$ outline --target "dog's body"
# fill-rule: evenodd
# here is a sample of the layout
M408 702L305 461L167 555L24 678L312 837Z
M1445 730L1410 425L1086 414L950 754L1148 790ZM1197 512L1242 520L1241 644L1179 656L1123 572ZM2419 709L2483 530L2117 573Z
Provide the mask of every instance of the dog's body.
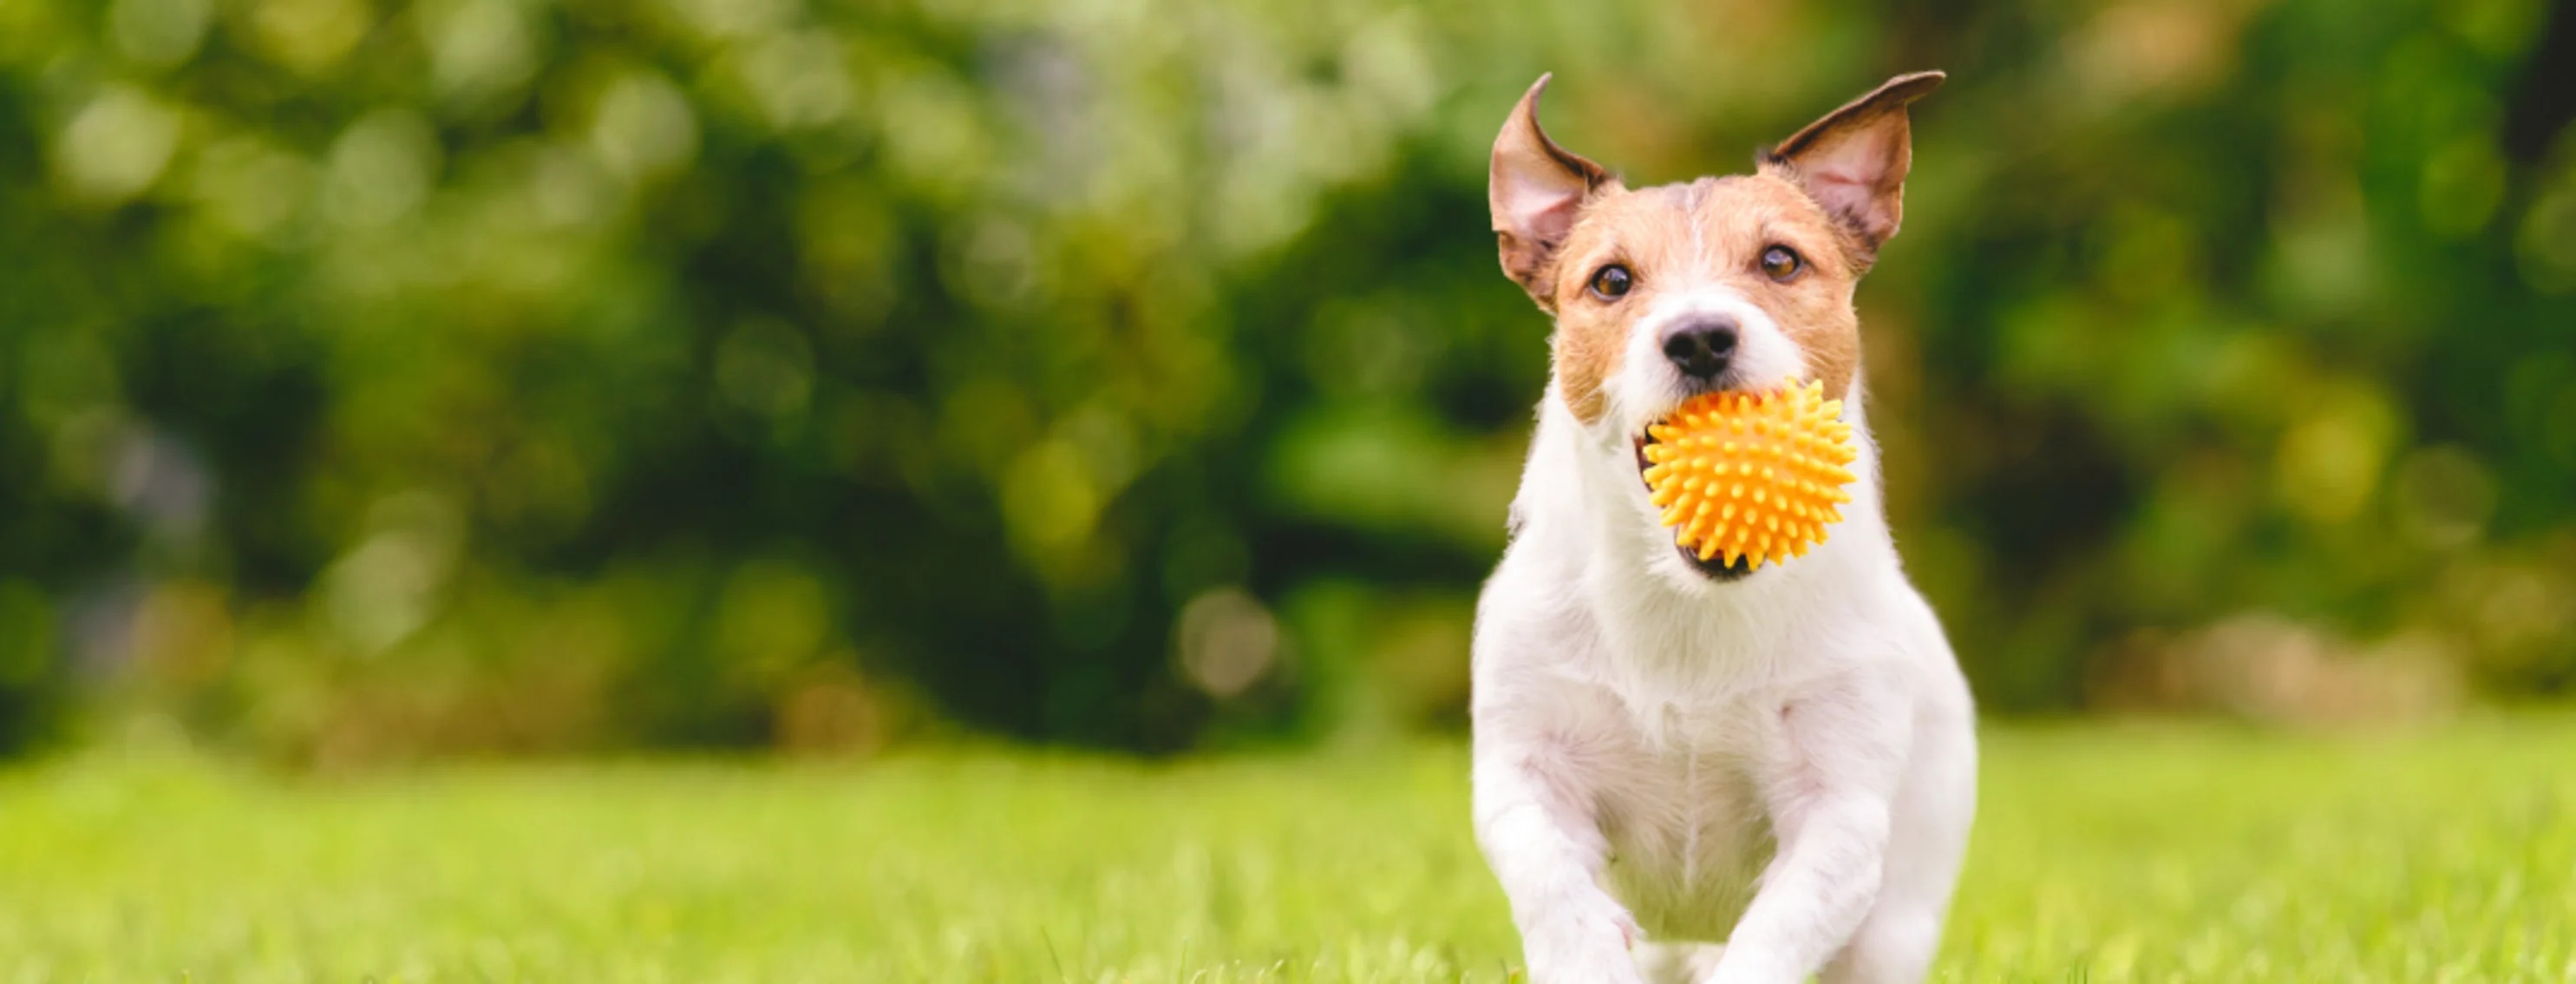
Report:
M1514 539L1481 598L1474 641L1475 816L1480 842L1513 907L1535 984L1645 981L1798 982L1821 969L1828 983L1920 980L1933 955L1973 812L1975 759L1972 702L1936 619L1903 575L1879 502L1878 463L1863 414L1851 287L1895 229L1909 151L1904 106L1940 81L1930 73L1898 79L1784 142L1755 175L1628 191L1599 167L1552 144L1536 126L1534 85L1495 146L1493 202L1505 269L1558 319L1554 372L1513 514ZM1639 475L1644 429L1691 395L1711 389L1763 390L1791 381L1822 381L1859 437L1848 515L1810 554L1765 571L1695 559L1677 549Z

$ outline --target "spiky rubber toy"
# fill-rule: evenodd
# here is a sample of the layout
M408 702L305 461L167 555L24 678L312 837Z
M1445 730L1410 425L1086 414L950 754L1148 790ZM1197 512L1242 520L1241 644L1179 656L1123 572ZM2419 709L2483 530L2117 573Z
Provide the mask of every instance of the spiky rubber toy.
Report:
M1827 538L1827 527L1841 519L1839 506L1852 500L1846 488L1855 478L1847 468L1856 458L1851 426L1840 421L1841 401L1824 399L1820 382L1759 393L1711 392L1689 399L1664 421L1650 426L1643 477L1666 526L1676 527L1676 544L1705 561L1722 556L1729 566L1744 557L1754 569L1804 554Z

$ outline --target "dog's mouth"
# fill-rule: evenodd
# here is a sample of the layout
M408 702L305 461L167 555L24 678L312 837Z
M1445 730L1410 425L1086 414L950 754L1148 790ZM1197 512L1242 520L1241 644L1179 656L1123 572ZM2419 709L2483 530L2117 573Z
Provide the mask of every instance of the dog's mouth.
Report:
M1754 569L1750 557L1739 555L1731 563L1719 556L1702 559L1696 551L1680 546L1676 541L1671 547L1685 562L1704 576L1716 581L1725 582L1737 580L1753 573ZM1643 472L1652 465L1646 449L1657 441L1650 432L1638 434L1632 438L1635 466L1639 472L1641 485L1646 484ZM1668 539L1674 534L1669 528L1665 528Z

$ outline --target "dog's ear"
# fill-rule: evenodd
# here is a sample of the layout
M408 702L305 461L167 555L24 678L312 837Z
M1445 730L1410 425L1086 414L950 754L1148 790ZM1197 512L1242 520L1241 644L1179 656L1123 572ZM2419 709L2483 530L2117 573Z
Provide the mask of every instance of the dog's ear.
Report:
M1551 285L1555 255L1587 199L1616 182L1600 165L1559 147L1543 133L1536 115L1536 105L1551 76L1543 74L1522 98L1503 127L1493 148L1489 184L1489 203L1503 270L1526 289L1542 308L1554 310Z
M1938 87L1947 76L1937 70L1897 76L1868 94L1814 122L1759 157L1760 170L1796 182L1850 234L1864 266L1873 259L1879 247L1897 232L1901 221L1903 182L1911 165L1910 132L1907 105Z

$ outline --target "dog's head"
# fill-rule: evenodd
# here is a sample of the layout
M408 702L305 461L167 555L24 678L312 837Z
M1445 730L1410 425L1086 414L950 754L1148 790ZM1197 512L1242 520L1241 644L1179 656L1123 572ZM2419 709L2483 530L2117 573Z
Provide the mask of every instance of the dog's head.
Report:
M1641 455L1648 428L1693 395L1712 390L1764 391L1790 382L1821 382L1828 398L1844 399L1857 384L1859 340L1853 288L1901 223L1902 185L1911 160L1907 105L1941 84L1942 72L1901 75L1758 155L1755 173L1631 190L1600 166L1557 145L1542 132L1535 110L1548 78L1534 84L1507 120L1493 150L1489 195L1503 269L1555 318L1553 392L1596 440L1585 442L1603 453ZM1742 574L1730 568L1699 565L1710 575Z

